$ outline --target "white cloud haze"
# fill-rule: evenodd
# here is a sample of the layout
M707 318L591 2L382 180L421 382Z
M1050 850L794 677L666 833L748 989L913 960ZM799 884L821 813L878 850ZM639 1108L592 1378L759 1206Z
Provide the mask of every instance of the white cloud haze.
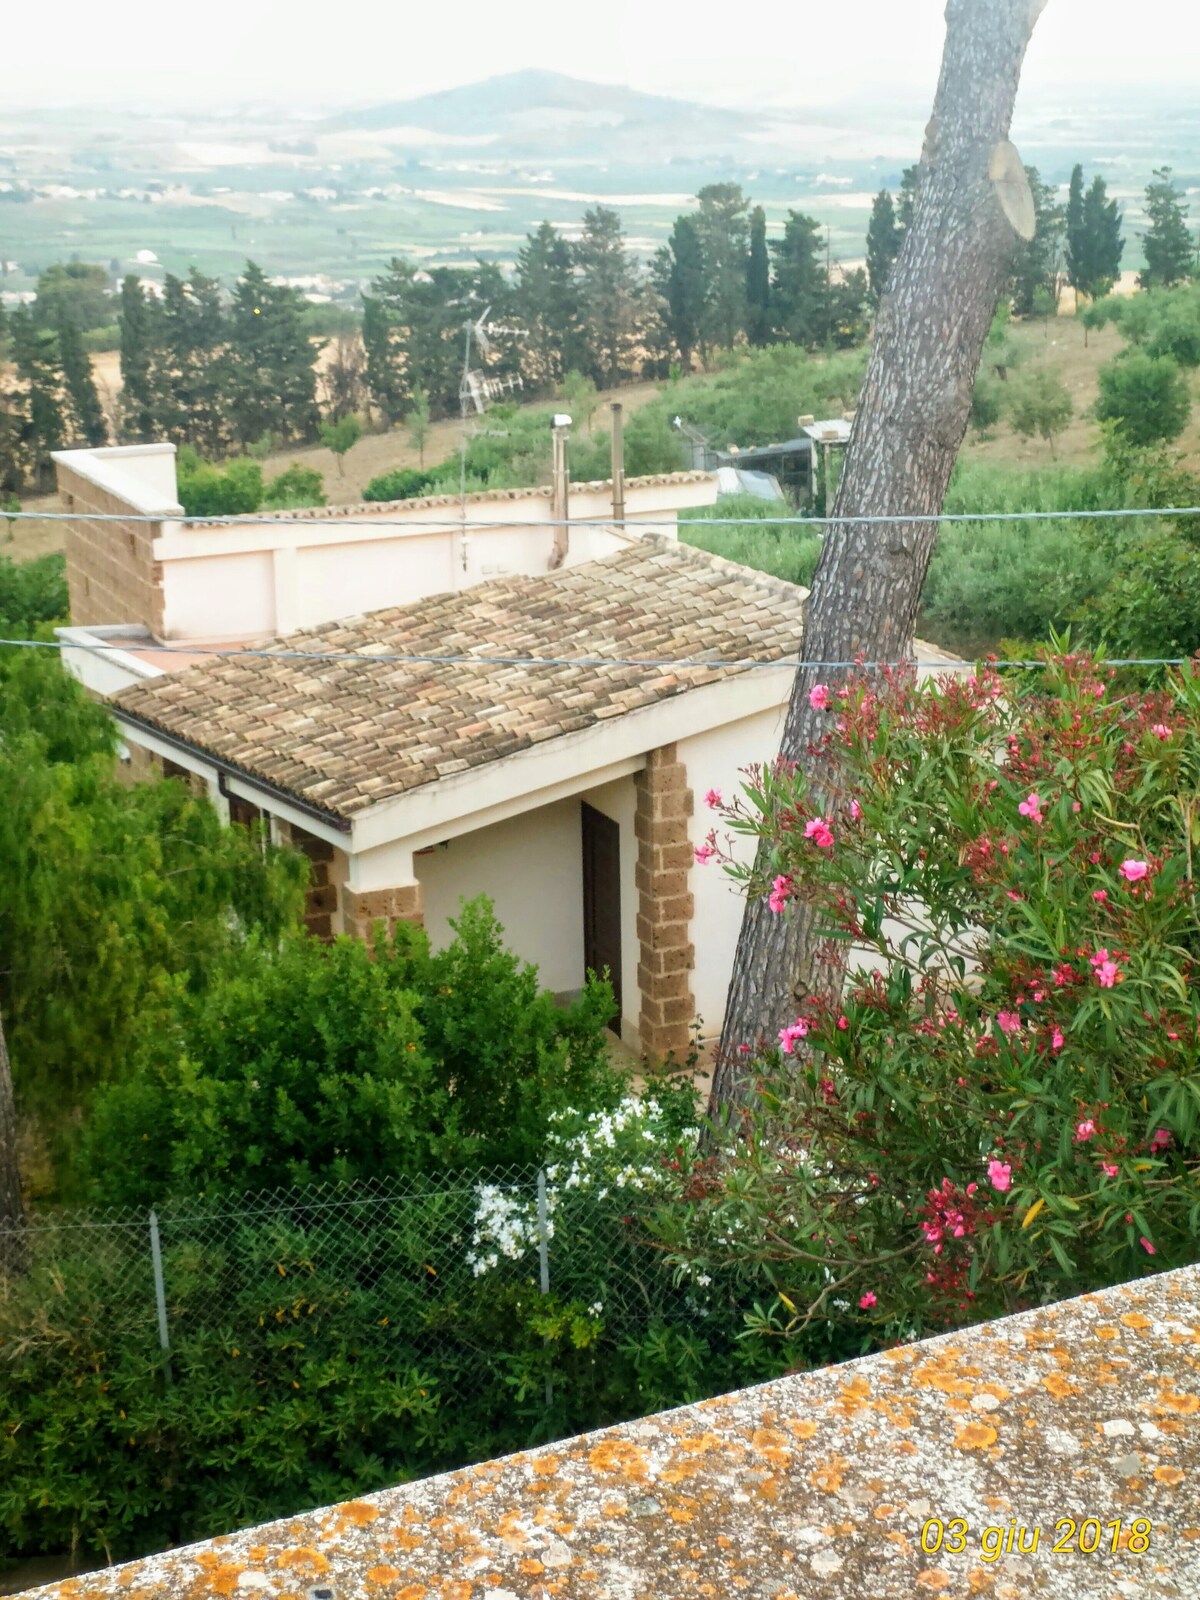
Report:
M526 67L544 68L647 90L734 104L817 105L850 99L857 91L928 103L934 87L944 28L942 0L858 0L809 8L787 0L761 0L751 8L705 0L603 0L596 7L543 0L458 0L452 5L372 0L207 0L200 8L135 0L96 6L93 0L62 0L50 10L11 0L3 29L7 104L28 107L84 104L128 109L264 103L293 107L357 104L399 99ZM1049 0L1029 52L1024 87L1029 94L1110 84L1194 83L1200 71L1200 9L1190 0Z

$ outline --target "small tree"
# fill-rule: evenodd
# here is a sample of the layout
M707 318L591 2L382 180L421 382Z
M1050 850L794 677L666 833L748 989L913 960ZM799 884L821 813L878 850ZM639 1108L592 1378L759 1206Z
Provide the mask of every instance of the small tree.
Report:
M1138 276L1142 288L1167 287L1189 277L1194 257L1193 246L1188 227L1188 209L1173 181L1171 167L1155 168L1152 180L1145 190L1145 210L1150 226L1141 236L1147 265Z
M418 451L419 467L424 468L424 452L430 428L430 406L428 392L419 386L413 390L410 406L405 419L405 424L409 445Z
M867 232L867 272L871 295L877 303L882 296L893 264L898 254L902 239L902 233L897 221L894 202L889 190L883 189L874 197Z
M1029 374L1018 384L1014 384L1010 404L1010 419L1015 432L1024 438L1041 437L1049 446L1052 458L1055 454L1055 439L1066 428L1074 413L1074 406L1067 389L1055 375L1044 369Z
M1003 410L1004 391L999 380L988 372L981 370L973 389L971 411L971 426L982 436L990 433L1000 420Z
M362 436L362 423L357 415L350 414L333 421L326 420L321 422L319 429L321 443L335 455L339 477L344 476L344 457Z
M567 373L560 386L560 395L567 406L576 426L585 422L590 434L592 418L598 404L598 393L595 382L576 370Z
M1103 422L1110 422L1128 444L1146 445L1177 438L1187 424L1192 404L1187 382L1177 363L1169 355L1154 356L1134 348L1102 367L1099 375L1100 391L1096 406L1096 417Z

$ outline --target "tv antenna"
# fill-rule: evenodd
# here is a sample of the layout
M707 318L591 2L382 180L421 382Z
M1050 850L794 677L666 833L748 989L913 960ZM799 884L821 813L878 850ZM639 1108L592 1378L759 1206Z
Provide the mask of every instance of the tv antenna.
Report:
M460 538L461 564L465 573L468 563L466 524L466 464L469 441L473 434L471 417L484 415L491 403L524 387L520 372L505 377L493 375L483 366L476 367L472 365L473 349L485 362L492 352L492 340L501 337L520 337L528 335L529 330L488 321L491 308L490 303L478 318L466 320L463 325L464 343L464 358L459 390L460 408L460 515L462 526Z

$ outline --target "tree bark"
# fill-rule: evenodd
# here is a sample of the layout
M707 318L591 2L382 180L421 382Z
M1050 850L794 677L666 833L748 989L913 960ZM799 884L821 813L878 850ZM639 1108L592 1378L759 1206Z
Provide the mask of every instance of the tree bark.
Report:
M26 1261L26 1243L24 1235L26 1220L17 1156L17 1128L12 1079L2 1020L0 1015L0 1276L22 1271Z
M814 580L781 750L783 757L803 763L828 727L828 715L811 709L808 694L818 681L834 686L849 674L818 663L907 659L922 588L937 533L937 523L838 524L837 517L937 515L970 417L971 395L987 333L1019 234L1008 216L1021 213L1023 197L1011 189L1015 152L1006 144L1024 53L1045 0L948 0L943 61L931 119L926 130L915 210L879 312L873 349L852 429L847 458ZM797 1005L821 982L811 918L798 907L789 917L772 914L762 898L746 902L711 1093L713 1111L746 1101L751 1088L738 1045L770 1039L795 1018Z

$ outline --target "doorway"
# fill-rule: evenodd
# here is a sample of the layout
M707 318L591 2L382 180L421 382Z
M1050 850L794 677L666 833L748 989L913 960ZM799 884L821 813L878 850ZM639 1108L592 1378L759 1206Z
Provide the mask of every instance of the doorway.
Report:
M619 823L581 801L582 854L583 868L584 969L600 977L608 976L616 1004L615 1014L608 1027L620 1038L622 1006L620 835Z

